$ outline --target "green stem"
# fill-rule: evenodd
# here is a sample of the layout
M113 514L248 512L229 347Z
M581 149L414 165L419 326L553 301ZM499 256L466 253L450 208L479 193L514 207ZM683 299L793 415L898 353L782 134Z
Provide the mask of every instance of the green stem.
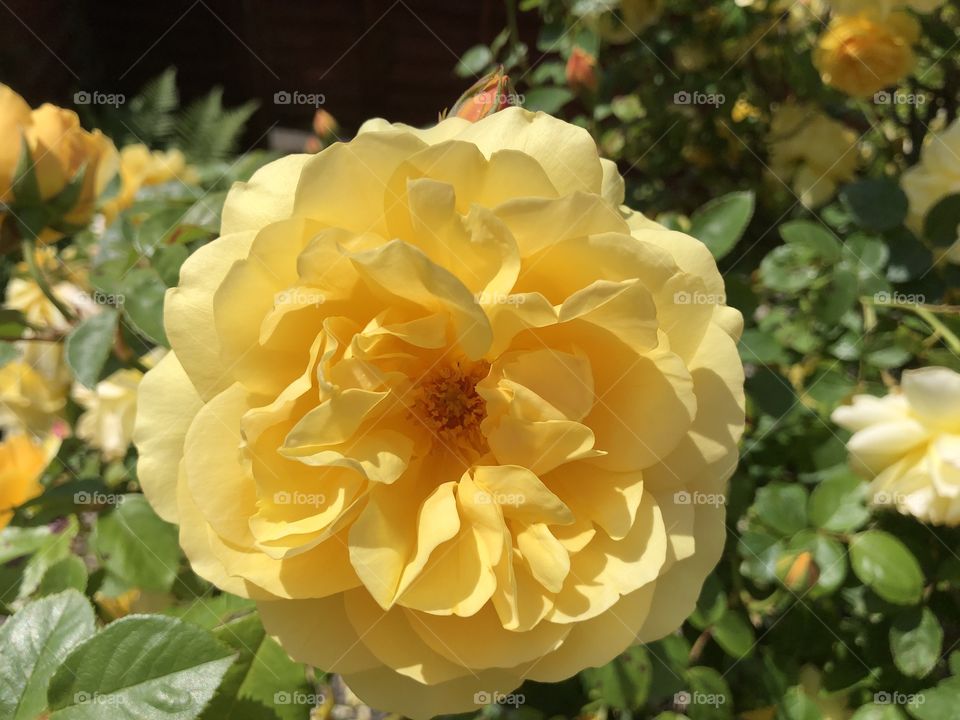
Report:
M954 353L960 354L960 338L937 317L937 313L960 314L960 307L952 306L889 302L882 302L871 299L866 299L867 304L879 307L885 307L911 311L925 321L944 341Z
M954 353L960 354L960 338L947 327L934 313L927 309L922 307L916 307L914 312L935 330L939 334Z
M69 321L75 320L75 316L73 312L56 297L45 276L42 269L37 265L35 254L35 245L33 241L25 239L21 242L22 253L30 274L43 293L59 312Z

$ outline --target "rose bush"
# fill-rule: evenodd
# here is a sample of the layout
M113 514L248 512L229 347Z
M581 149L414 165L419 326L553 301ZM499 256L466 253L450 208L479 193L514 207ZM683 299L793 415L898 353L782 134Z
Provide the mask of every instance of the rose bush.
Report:
M743 419L742 368L736 351L741 315L724 304L724 286L711 255L699 241L660 226L623 206L623 181L583 129L512 107L473 124L453 117L425 131L371 120L354 140L312 156L292 156L265 166L226 198L221 237L191 256L166 301L165 326L173 348L142 383L135 434L143 490L161 517L180 524L180 541L196 572L227 591L256 599L266 628L294 658L339 673L366 702L418 717L470 709L476 692L509 692L527 678L555 681L613 658L637 639L651 641L673 631L692 609L705 576L717 561L725 532L723 506L684 502L684 494L719 494L735 466Z

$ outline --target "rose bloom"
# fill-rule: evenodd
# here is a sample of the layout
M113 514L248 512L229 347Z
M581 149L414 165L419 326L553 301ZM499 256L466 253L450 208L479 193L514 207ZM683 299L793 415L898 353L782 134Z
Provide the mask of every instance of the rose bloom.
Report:
M50 300L34 280L25 278L12 278L7 285L4 308L20 311L31 325L39 329L47 329L65 333L71 328L71 324ZM51 288L55 297L81 317L88 317L100 311L100 307L95 303L91 296L78 286L68 281L61 281Z
M65 363L62 343L34 340L18 342L18 357L0 366L0 431L31 434L39 436L46 435L60 418L66 402L66 396L70 381L70 373Z
M789 102L780 106L774 111L768 136L770 169L783 183L789 185L806 207L818 207L833 198L839 184L853 179L859 160L856 132L814 108Z
M949 195L960 193L960 121L955 121L943 131L928 134L921 152L920 163L906 170L901 177L901 187L908 197L910 211L909 224L918 231L922 229L925 216L938 202Z
M75 203L62 218L65 223L79 227L85 226L93 215L95 202L117 170L117 154L113 143L98 130L88 132L81 127L76 113L47 103L32 111L22 98L6 85L0 84L0 203L10 204L15 201L11 187L20 157L23 137L29 147L41 195L44 200L54 198L85 167L82 189ZM40 234L39 241L52 242L62 235L48 227ZM5 219L0 213L0 224Z
M941 366L903 372L901 387L882 398L866 395L855 396L851 405L835 409L832 418L835 423L854 432L847 445L853 468L872 481L869 489L874 504L894 506L901 512L931 523L954 526L960 524L960 374Z
M45 447L36 443L26 435L20 434L7 437L0 442L0 529L6 527L13 516L14 509L41 494L43 489L39 481L41 473L56 453L56 448L49 444Z
M452 117L425 131L371 120L352 142L270 163L227 195L220 238L191 255L165 302L165 325L173 349L142 382L135 432L142 489L161 517L180 524L180 541L196 572L229 592L256 599L266 628L295 659L340 674L367 704L417 717L475 709L475 693L510 692L526 678L552 682L612 659L636 640L651 641L675 630L694 607L702 582L720 557L725 537L723 505L687 500L724 493L744 421L743 373L736 349L742 316L723 304L724 283L706 246L623 208L623 180L585 130L544 115L510 107L474 123Z
M143 187L155 186L176 180L186 185L195 184L197 180L196 171L187 165L186 158L178 148L165 151L150 151L148 147L142 144L124 146L120 152L120 168L121 188L119 194L104 204L103 210L108 222L112 222L119 213L133 204L137 194Z
M894 12L885 16L878 13L866 13L836 16L821 37L813 55L814 63L825 83L851 96L858 98L869 98L879 90L897 83L911 72L915 64L915 56L911 46L919 40L920 27L916 19L904 12Z
M73 399L85 410L76 423L76 435L89 443L91 447L99 449L106 460L123 459L132 440L137 400L137 389L144 375L137 369L122 369L113 373L91 389L75 383L72 393Z

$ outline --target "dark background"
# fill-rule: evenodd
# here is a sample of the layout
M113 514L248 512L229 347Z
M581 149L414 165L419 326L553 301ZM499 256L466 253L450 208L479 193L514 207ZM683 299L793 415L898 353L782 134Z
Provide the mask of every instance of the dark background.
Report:
M273 104L274 92L323 93L326 108L348 133L367 118L376 116L416 124L430 123L444 107L449 107L471 81L455 77L452 71L460 55L473 44L490 41L506 24L503 0L167 0L156 2L130 0L0 0L0 80L22 94L33 107L47 101L70 107L76 90L123 93L129 100L144 83L172 65L178 68L178 83L183 104L222 84L226 106L257 98L261 104L248 127L241 151L261 140L271 125L308 129L313 107ZM532 44L537 20L534 12L521 14L521 35Z

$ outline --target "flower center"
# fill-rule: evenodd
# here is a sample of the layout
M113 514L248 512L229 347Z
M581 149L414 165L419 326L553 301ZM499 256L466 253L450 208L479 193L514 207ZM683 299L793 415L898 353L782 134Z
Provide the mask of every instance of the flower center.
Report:
M489 370L489 364L485 362L471 363L464 360L432 371L418 384L413 396L412 411L433 435L436 442L467 460L473 460L486 450L486 441L479 427L486 414L485 400L476 391L476 384L485 377Z

